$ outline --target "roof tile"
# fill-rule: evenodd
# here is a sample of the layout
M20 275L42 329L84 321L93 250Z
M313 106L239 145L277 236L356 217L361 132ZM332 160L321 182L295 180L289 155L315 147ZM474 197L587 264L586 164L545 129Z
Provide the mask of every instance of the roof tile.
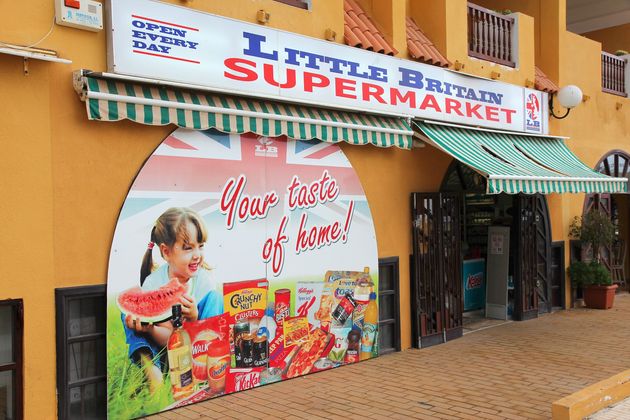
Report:
M558 91L559 87L552 81L547 77L545 73L536 66L535 67L535 89L550 93L554 93Z
M431 64L444 67L448 67L451 63L441 54L430 40L426 36L411 17L406 17L407 46L410 55L415 59Z
M344 30L345 43L348 45L389 55L395 55L398 51L393 48L387 41L383 35L377 28L369 16L363 10L355 0L344 0L345 21Z

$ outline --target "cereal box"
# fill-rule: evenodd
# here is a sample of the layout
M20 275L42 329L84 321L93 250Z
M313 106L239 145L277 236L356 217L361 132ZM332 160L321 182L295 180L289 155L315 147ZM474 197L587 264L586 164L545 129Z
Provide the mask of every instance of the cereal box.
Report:
M311 325L318 327L320 322L315 315L321 303L322 292L324 287L324 282L298 282L296 286L296 315L306 317Z
M238 282L225 283L223 287L224 309L229 315L231 364L232 367L245 368L253 366L253 338L257 335L260 320L264 315L267 303L268 282L263 279Z

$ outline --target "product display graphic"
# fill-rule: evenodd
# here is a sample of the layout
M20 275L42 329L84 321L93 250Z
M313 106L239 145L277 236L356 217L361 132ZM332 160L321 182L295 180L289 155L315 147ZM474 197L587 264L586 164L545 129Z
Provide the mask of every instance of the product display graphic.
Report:
M252 135L229 135L213 130L200 132L178 129L164 140L141 169L122 207L112 245L108 276L108 415L112 418L135 418L219 396L368 359L378 354L378 257L373 223L365 194L354 170L338 146L317 141L306 142Z

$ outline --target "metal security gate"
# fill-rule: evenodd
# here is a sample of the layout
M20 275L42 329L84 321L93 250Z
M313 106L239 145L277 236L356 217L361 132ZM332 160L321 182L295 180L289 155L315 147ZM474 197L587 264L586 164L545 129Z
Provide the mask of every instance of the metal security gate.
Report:
M461 274L460 231L460 195L451 193L414 193L411 198L413 242L412 271L412 321L413 335L412 340L414 347L426 347L444 342L461 336L463 331L463 298Z
M535 221L536 227L536 280L539 303L539 313L551 312L554 305L552 286L552 266L551 243L551 230L549 217L545 197L539 194L536 197Z
M536 231L535 216L537 204L536 197L520 194L515 198L518 217L513 218L514 227L516 230L516 240L512 241L513 254L515 257L515 282L517 283L515 289L516 294L515 311L514 316L516 320L524 320L537 317L538 313L538 297L536 281Z
M539 313L551 312L553 306L552 299L551 276L551 232L547 207L545 197L539 194L533 195L519 194L515 200L519 217L514 219L517 238L512 244L515 257L516 292L515 319L524 320L537 317Z

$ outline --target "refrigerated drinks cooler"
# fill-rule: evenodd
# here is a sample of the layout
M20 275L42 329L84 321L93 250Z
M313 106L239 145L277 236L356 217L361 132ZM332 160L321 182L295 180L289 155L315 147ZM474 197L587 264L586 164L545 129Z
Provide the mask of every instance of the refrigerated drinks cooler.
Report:
M486 282L485 275L485 259L481 258L477 259L463 260L462 271L462 275L464 298L464 311L472 311L482 309L484 309L485 305Z

